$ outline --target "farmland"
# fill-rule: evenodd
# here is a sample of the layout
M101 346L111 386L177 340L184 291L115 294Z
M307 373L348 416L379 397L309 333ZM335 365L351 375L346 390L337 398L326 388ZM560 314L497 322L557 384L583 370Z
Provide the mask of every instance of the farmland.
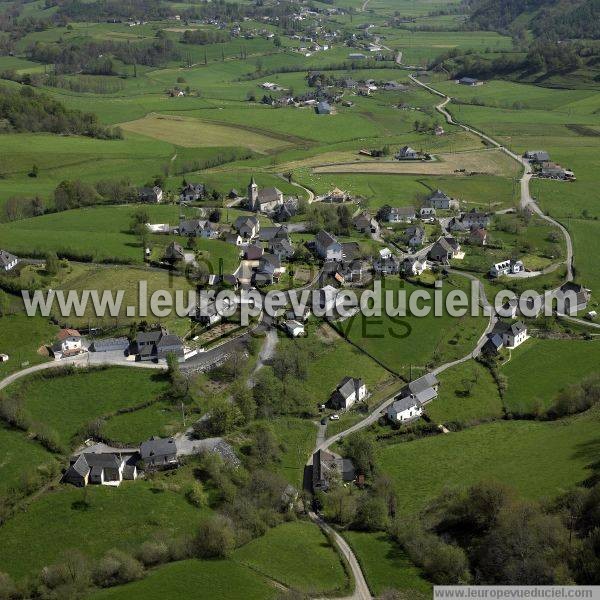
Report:
M165 388L166 383L161 375L145 369L136 370L113 368L66 374L48 371L40 375L35 375L28 380L23 380L6 389L7 395L23 398L24 408L35 421L42 421L57 432L62 443L67 447L71 446L72 438L94 420L114 413L121 409L134 407L155 400ZM123 394L125 388L129 389L131 393ZM48 401L49 396L53 401Z
M374 597L391 588L414 600L429 598L433 583L479 582L477 565L457 568L462 548L449 549L443 567L457 572L432 574L396 534L432 517L427 504L447 490L493 480L512 485L526 500L551 500L568 491L575 498L598 481L598 406L553 422L544 413L559 395L598 372L598 327L553 319L526 320L530 336L521 346L485 363L470 358L489 322L486 316L386 315L398 300L385 297L382 317L361 315L338 321L309 317L303 337L285 336L283 318L260 316L258 330L279 335L258 340L232 323L204 326L184 315L145 315L137 291L143 281L149 292L247 287L245 279L184 277L184 262L219 276L238 272L242 248L224 241L237 217L256 214L263 229L288 220L295 255L282 261L287 273L261 291L306 285L308 276L293 282L290 273L322 273L309 287L333 286L367 295L372 285L370 267L385 245L401 263L428 251L405 247L404 226L381 222L381 231L358 232L352 218L365 209L372 218L383 206L420 208L436 188L458 200L460 209L493 212L486 245L472 245L467 232L454 232L466 256L434 265L420 277L384 277L384 292L433 292L433 281L443 280L442 300L453 290L469 291L470 278L481 280L490 300L499 289L556 289L568 276L563 231L520 206L522 165L486 139L456 125L466 123L518 154L537 148L577 175L573 183L532 178L528 190L542 211L568 228L574 247L573 278L593 293L587 310L599 310L600 110L597 40L560 35L561 45L536 37L537 8L504 25L470 19L474 4L445 0L336 0L332 2L148 3L82 2L0 2L0 248L18 255L20 266L0 277L0 355L0 377L51 359L48 350L60 327L78 328L89 338L128 335L164 326L201 352L179 366L169 360L169 373L132 366L42 372L23 378L3 390L0 430L0 584L5 571L23 586L22 597L70 598L72 584L52 586L47 566L81 556L85 583L73 594L95 600L158 598L252 599L352 596L356 574L306 513L311 505L347 539ZM158 472L138 462L140 478L115 487L92 485L82 490L57 481L72 452L86 438L132 447L153 436L173 436L186 430L195 438L221 438L220 451L181 459L178 468ZM94 305L67 317L56 305L47 317L25 317L18 290L124 292L117 312L100 316ZM464 358L439 374L439 393L415 424L393 426L373 410L421 374ZM351 457L361 478L309 499L307 464L316 445ZM336 234L340 243L357 242L366 277L347 277L358 264L324 265L310 245L320 226ZM135 581L100 590L93 571L112 547L144 563ZM570 538L560 567L531 580L581 581L573 569L585 540L557 507L543 503ZM347 410L320 407L345 377L361 379L370 395ZM244 199L251 176L261 190L277 187L286 199L286 212L260 213ZM149 233L144 223L178 225L190 219L209 220L220 239ZM488 279L492 262L520 258L535 277ZM430 244L460 211L437 209L439 223L421 220ZM139 555L142 543L169 542L167 554L147 564ZM353 198L343 205L307 206L337 187ZM442 99L417 84L425 81L451 98L446 107L457 122L449 124L435 107ZM403 145L433 156L431 161L400 161L393 158ZM358 436L330 446L322 441L355 425L364 427ZM163 189L162 201L144 203L140 187ZM182 192L188 183L205 185L201 198L189 200ZM181 244L186 259L164 260L170 243ZM463 74L483 79L483 85L457 85ZM46 112L40 94L61 103ZM241 337L219 337L228 327ZM277 264L265 259L248 270ZM214 533L196 535L207 522Z
M404 514L416 512L447 487L468 485L481 480L498 480L509 484L526 497L533 499L552 498L573 486L581 484L593 475L598 460L597 445L598 411L592 414L587 414L557 422L501 421L445 435L440 435L409 443L387 445L378 451L378 465L394 479L399 499L399 510Z

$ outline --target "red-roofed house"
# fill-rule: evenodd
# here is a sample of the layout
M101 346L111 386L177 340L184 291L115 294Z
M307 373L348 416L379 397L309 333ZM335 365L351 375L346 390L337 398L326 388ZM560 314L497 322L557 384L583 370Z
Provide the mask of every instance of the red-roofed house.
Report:
M56 358L60 358L63 356L67 356L81 353L83 349L82 341L82 337L78 330L66 328L59 331L56 337L57 340L53 346L53 352Z

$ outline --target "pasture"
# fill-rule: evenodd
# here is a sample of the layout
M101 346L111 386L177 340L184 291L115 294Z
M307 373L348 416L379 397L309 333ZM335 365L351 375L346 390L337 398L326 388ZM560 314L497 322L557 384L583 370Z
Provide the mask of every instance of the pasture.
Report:
M44 566L60 561L61 553L70 549L76 549L93 559L98 558L108 550L114 548L133 551L142 543L157 535L180 535L190 532L207 513L209 509L198 509L187 502L182 493L156 488L152 483L139 480L134 482L126 482L118 488L91 486L84 491L70 486L61 486L40 496L29 506L27 511L18 513L0 528L0 544L3 550L0 554L0 569L19 580L36 573ZM76 531L78 535L65 538L65 531ZM87 506L81 506L85 499Z
M426 412L435 423L461 422L466 423L479 419L494 418L499 418L503 415L502 403L497 386L489 371L478 362L471 360L444 371L439 377L440 385L438 397L426 406Z
M508 379L508 385L504 400L508 411L528 412L534 409L546 409L552 405L560 391L596 373L600 362L600 343L596 340L589 341L579 340L557 340L531 339L511 352L510 360L502 366L501 371Z
M65 447L72 447L72 441L77 435L82 433L87 425L103 416L108 416L120 410L137 406L155 400L167 387L167 380L159 370L146 369L122 368L93 369L89 371L63 372L57 367L57 371L49 370L14 383L6 391L7 396L21 398L25 410L31 417L34 422L41 422L57 432L60 440Z
M451 175L464 171L471 173L500 176L514 176L516 172L516 163L502 152L498 150L482 150L478 151L454 153L446 153L435 155L435 159L431 161L391 161L340 163L314 167L314 173L348 173L381 174L441 175Z
M29 317L22 313L0 316L0 353L9 354L9 362L0 363L0 380L14 371L48 360L48 354L45 350L45 346L52 343L54 336L58 331L58 327L52 324L46 319L40 316Z
M398 590L418 600L423 600L431 595L431 584L420 573L419 568L412 564L404 552L383 532L367 533L348 530L343 534L357 557L367 581L369 588L374 595L378 596L390 588Z
M472 317L468 314L460 318L450 317L444 306L439 317L434 316L434 309L432 303L430 313L424 317L417 317L406 308L407 316L388 316L387 312L399 306L398 292L404 290L407 298L419 288L413 284L390 277L385 280L383 307L382 317L369 317L359 314L339 324L338 328L345 333L352 342L379 360L392 370L405 376L409 374L411 367L423 369L428 365L438 364L459 358L469 353L475 346L485 327L487 319L482 316ZM452 288L468 291L469 287L463 278L452 277L444 282L443 299Z
M533 499L552 498L596 475L599 458L597 439L600 415L597 410L556 422L502 421L477 426L458 432L443 434L407 443L390 444L379 448L377 455L377 465L394 480L398 496L398 509L401 514L412 514L420 510L446 488L456 486L465 487L482 480L498 480L514 486L523 496Z
M142 119L121 124L122 129L184 147L218 147L223 146L244 147L259 153L269 153L274 152L289 145L285 140L246 130L240 127L231 127L184 117L150 114Z
M348 582L340 560L329 544L327 539L315 524L304 521L298 521L284 524L270 530L263 536L254 540L243 546L234 553L233 560L250 568L254 571L286 586L310 594L339 594L347 589ZM297 568L300 563L302 568Z
M205 561L195 560L185 560L163 566L153 571L145 579L122 586L101 590L90 595L88 600L159 600L166 597L175 596L180 600L267 600L277 598L277 589L265 577L232 560Z

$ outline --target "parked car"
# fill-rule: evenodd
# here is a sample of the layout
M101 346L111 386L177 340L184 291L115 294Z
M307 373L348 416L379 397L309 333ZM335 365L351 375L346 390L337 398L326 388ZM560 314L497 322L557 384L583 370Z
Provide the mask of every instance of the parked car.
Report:
M335 421L340 419L340 416L338 414L334 414L329 417L330 420Z

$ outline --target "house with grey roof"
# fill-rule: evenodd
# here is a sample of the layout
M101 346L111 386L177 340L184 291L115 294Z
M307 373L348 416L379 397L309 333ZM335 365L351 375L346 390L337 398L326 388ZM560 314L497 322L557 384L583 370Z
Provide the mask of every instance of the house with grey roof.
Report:
M343 246L333 235L323 230L320 230L315 237L314 243L317 254L323 259L329 261L341 261L343 258Z
M556 293L558 311L564 314L574 314L586 308L591 296L591 290L578 283L572 282L565 282Z
M209 239L214 239L218 238L220 234L220 230L217 224L205 219L190 219L188 220L180 220L178 229L180 236L193 237L201 237Z
M425 240L425 231L423 227L419 226L412 226L407 228L404 234L407 245L413 248L416 247L422 246Z
M387 409L387 416L390 421L395 422L409 422L422 416L423 410L423 406L416 396L411 395L406 397L395 400Z
M128 338L124 337L118 337L112 338L97 339L93 340L90 346L90 350L96 352L124 352L128 349L130 344Z
M332 408L336 409L347 410L356 402L364 400L368 395L366 383L361 378L348 377L344 377L331 395L329 402Z
M137 476L137 466L131 456L118 453L101 453L85 452L71 458L70 464L63 476L62 481L80 487L84 487L90 484L117 486L124 480L135 480Z
M349 459L340 457L324 450L319 450L313 454L312 471L313 491L327 491L330 487L332 480L348 483L356 480L356 471L353 462Z
M260 222L258 218L254 216L239 216L234 223L234 228L244 240L250 240L256 237L260 231Z
M421 157L420 153L415 150L409 146L403 146L398 152L395 157L398 160L415 160Z
M18 258L14 255L4 250L0 250L0 270L6 272L12 270L18 263Z
M436 189L427 200L427 205L438 210L457 210L459 206L458 200L452 198L443 192L439 189Z
M431 248L429 252L429 258L434 261L443 263L447 263L454 258L457 257L460 252L460 245L456 239L451 236L447 236L445 237L440 237L437 241Z
M154 436L140 445L140 458L145 468L152 468L156 469L173 467L178 465L177 445L174 438L162 438Z
M363 211L353 218L353 225L359 232L364 233L375 233L379 230L379 226L376 220L371 216L369 212Z
M171 242L167 247L164 254L164 258L166 261L173 262L181 261L185 260L185 254L182 246L175 242Z
M184 348L183 343L180 337L174 334L169 334L167 329L161 327L160 329L137 333L135 342L134 351L140 361L155 360L153 361L165 360L169 354L173 354L180 359L184 357Z
M410 206L406 206L402 207L391 207L387 219L387 221L391 223L412 222L416 217L416 212L414 207Z
M153 187L143 187L138 190L138 195L141 202L150 203L160 203L163 198L163 191L158 185Z
M205 188L204 184L200 183L187 183L181 188L180 197L180 201L194 201L198 200L202 198L205 192Z
M550 156L548 152L541 150L531 150L524 153L524 158L534 163L540 164L550 162Z
M521 321L517 321L509 322L499 321L495 326L492 332L488 334L486 343L484 346L484 351L499 352L501 348L505 347L509 349L513 349L519 346L528 339L527 330L527 326Z

